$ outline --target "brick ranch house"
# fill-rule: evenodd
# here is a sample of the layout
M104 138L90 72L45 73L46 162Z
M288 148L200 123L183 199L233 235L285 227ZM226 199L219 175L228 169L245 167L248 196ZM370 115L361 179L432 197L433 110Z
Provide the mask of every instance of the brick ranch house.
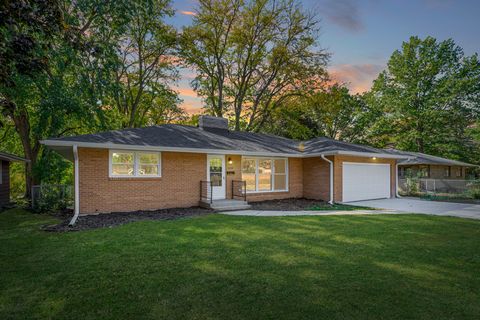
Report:
M164 208L198 206L199 200L213 202L238 197L250 202L263 200L302 197L333 202L342 202L395 197L397 193L397 162L410 157L366 146L352 144L321 137L307 141L298 141L272 135L228 130L228 121L223 118L201 116L198 127L171 124L44 140L42 143L74 162L75 180L75 215L124 211L149 210Z

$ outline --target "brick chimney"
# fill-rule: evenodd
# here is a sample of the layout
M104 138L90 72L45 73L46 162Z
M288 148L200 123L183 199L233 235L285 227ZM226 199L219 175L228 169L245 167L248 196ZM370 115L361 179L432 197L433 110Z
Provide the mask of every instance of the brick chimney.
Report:
M228 120L225 118L221 117L217 117L205 115L201 115L200 117L199 115L199 128L206 130L212 129L217 130L228 130Z

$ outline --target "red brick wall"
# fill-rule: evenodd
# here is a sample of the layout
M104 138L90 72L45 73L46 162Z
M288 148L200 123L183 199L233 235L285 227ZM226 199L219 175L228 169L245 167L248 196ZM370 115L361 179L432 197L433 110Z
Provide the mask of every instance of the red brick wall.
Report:
M200 194L200 181L206 179L206 154L162 152L162 177L158 178L109 178L109 150L105 149L79 148L79 159L80 213L111 212L145 210L151 210L163 208L198 206Z
M312 158L303 158L303 165L304 197L310 199L329 201L330 199L330 164L326 161L319 157ZM332 160L334 159L331 157L326 157Z

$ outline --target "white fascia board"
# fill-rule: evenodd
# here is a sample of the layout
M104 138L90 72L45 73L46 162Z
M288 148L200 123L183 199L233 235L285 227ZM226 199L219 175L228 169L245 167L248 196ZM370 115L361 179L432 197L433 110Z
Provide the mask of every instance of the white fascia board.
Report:
M230 155L260 156L285 157L291 157L300 158L304 156L303 154L280 153L272 152L257 152L249 151L231 150L211 149L170 147L161 147L141 145L130 145L110 143L101 143L79 142L52 140L42 140L41 143L47 146L64 146L62 147L77 145L78 147L125 150L152 151L180 152L189 153L200 153Z

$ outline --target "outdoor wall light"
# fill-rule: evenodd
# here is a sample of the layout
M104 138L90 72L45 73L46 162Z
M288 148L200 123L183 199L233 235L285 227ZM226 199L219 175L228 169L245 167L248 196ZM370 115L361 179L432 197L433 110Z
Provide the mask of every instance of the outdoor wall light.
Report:
M228 164L232 164L233 162L230 156L228 159Z
M373 160L376 160L376 157L372 157Z

